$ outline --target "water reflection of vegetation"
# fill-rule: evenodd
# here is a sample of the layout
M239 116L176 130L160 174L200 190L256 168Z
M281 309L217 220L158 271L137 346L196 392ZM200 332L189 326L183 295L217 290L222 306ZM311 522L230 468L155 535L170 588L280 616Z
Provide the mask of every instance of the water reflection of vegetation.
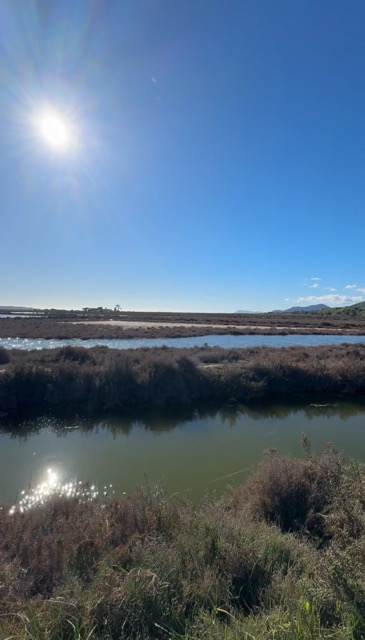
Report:
M216 404L209 404L196 407L185 405L174 407L167 407L159 408L155 407L145 408L124 413L124 415L114 415L86 417L81 416L73 417L59 417L48 415L21 421L11 420L0 422L0 432L10 434L15 437L19 436L26 439L28 435L32 435L47 428L52 430L61 436L66 436L75 429L87 432L97 429L106 429L116 435L120 433L128 435L135 426L155 432L162 432L169 431L196 420L213 419L218 415L224 415L225 407L220 407Z
M21 421L9 420L0 422L0 432L25 439L45 429L50 429L61 437L67 436L74 430L89 432L106 429L115 436L119 434L127 435L136 427L157 433L168 431L185 426L190 422L209 420L216 420L233 427L245 416L254 421L269 419L286 419L298 414L302 414L309 420L322 417L337 417L344 421L358 415L365 414L365 403L340 401L335 403L285 404L254 404L250 405L236 404L220 404L215 403L203 404L197 407L187 406L142 409L128 412L123 415L115 415L87 417L80 416L72 418L49 415Z
M365 402L349 402L339 401L334 403L318 402L304 405L298 404L268 404L255 406L255 405L248 406L238 405L241 411L253 420L261 420L267 418L287 418L294 414L303 413L308 420L320 417L338 417L342 420L346 420L352 417L365 413Z

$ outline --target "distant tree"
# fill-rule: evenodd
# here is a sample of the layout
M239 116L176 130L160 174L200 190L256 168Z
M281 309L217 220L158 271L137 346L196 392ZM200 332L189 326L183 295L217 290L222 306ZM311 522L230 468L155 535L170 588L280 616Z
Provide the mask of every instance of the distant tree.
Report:
M116 305L115 306L114 311L115 311L119 312L121 309L120 305L118 304Z

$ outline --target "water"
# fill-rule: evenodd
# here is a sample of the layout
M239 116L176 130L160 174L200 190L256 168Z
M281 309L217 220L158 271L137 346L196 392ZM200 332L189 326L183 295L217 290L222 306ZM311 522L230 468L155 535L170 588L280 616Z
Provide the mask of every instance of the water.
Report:
M0 313L0 318L33 318L44 317L40 314L30 313L28 314L18 313L16 312L12 314L8 314Z
M147 347L161 347L161 346L182 348L199 347L206 345L228 348L239 348L263 346L279 347L298 346L309 346L332 345L347 343L365 343L365 336L341 335L257 335L210 335L194 337L180 338L113 339L65 339L61 340L51 339L5 338L0 338L0 346L10 349L38 350L49 348L56 348L68 345L85 347L104 346L117 349L123 349Z
M333 405L311 405L293 408L281 404L254 409L243 406L204 407L197 409L152 410L144 414L90 421L76 420L65 422L48 417L17 425L16 429L2 420L0 436L0 503L11 504L42 489L48 495L53 482L55 492L66 492L79 483L91 482L86 491L120 495L131 492L136 486L161 482L169 493L185 493L195 499L208 492L221 494L228 485L237 485L255 468L266 448L276 447L279 453L301 455L300 439L303 432L307 434L316 452L320 452L328 441L333 441L336 447L350 456L365 461L365 404L341 403Z

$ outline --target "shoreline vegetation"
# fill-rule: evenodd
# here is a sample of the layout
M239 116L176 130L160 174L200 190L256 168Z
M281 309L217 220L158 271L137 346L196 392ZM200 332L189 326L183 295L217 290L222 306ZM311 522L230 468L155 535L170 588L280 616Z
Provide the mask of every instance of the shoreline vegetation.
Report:
M0 349L0 415L20 416L29 412L75 412L86 415L103 412L119 412L133 407L193 405L205 401L254 403L260 401L330 401L337 398L363 400L365 396L365 344L335 346L228 349L213 347L178 349L163 347L120 351L103 347L88 348L67 346L57 349L30 351Z
M24 511L0 505L0 638L27 640L269 640L362 640L365 636L365 465L347 461L329 444L321 456L312 455L309 441L303 436L304 459L292 458L268 449L256 471L238 488L219 499L206 498L196 505L181 495L168 496L161 487L137 488L130 496L107 500L91 499L88 484L72 497L49 495L43 503ZM164 347L129 350L75 347L29 351L0 349L0 417L16 422L28 413L68 413L86 416L165 407L195 408L202 402L245 403L284 402L329 402L339 399L365 401L365 344L335 346L228 349L209 347L178 349ZM7 319L15 331L26 319ZM58 330L51 320L48 326L51 332ZM65 327L81 327L66 321Z
M130 496L105 502L80 498L51 497L43 504L22 513L4 506L0 511L0 637L39 640L195 640L205 638L211 640L362 640L365 635L365 466L354 462L347 464L330 444L320 456L312 455L309 442L303 437L304 459L291 458L268 451L257 469L244 485L219 500L205 499L195 506L179 495L168 496L158 487L137 490Z
M61 311L51 310L21 318L13 312L12 317L0 318L0 338L88 339L168 338L201 336L214 334L255 335L324 334L360 335L365 334L365 313L357 316L327 315L319 313L281 313L239 314L116 312L106 310L81 312L77 311Z

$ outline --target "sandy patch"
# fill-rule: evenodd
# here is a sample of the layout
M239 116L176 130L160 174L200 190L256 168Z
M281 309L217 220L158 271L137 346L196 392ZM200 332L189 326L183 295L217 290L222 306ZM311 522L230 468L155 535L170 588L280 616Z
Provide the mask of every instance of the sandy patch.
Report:
M264 331L268 330L281 332L286 330L290 331L294 331L299 334L303 331L320 332L324 330L323 327L301 326L283 326L261 325L243 325L219 323L196 323L148 321L112 320L97 320L93 321L79 321L71 323L73 324L82 324L112 326L128 329L155 328L172 328L177 327L188 328L192 327L199 328L210 328L234 330ZM347 329L344 331L334 327L326 327L325 333L333 332L334 333L343 334L352 330Z

